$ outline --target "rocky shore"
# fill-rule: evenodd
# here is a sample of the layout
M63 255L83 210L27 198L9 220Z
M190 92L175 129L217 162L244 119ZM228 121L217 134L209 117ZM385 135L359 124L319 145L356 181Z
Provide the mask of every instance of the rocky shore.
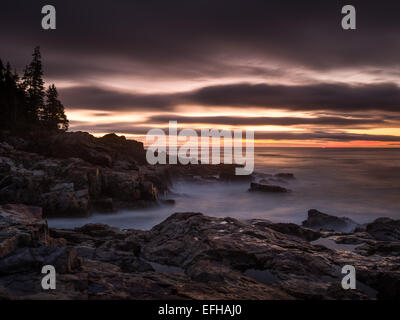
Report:
M123 230L100 224L90 224L71 230L49 228L45 218L57 216L75 217L89 214L93 211L113 212L120 208L148 206L174 202L167 195L173 179L191 179L195 181L244 181L249 184L250 192L283 193L292 191L282 186L297 178L291 173L237 177L233 165L148 166L145 161L145 149L141 143L111 134L98 138L82 132L30 137L8 137L0 142L0 299L395 299L400 297L400 222L383 217L363 226L345 217L337 217L314 210L308 211L308 218L301 226L289 223L275 223L265 220L240 221L232 218L215 218L192 212L174 214L148 231L134 230ZM57 273L57 290L43 290L41 286L41 268L45 265L53 265ZM353 265L357 272L357 290L344 290L341 285L343 265Z
M46 222L42 217L40 208L21 205L2 205L0 209L0 298L5 299L395 299L400 297L400 221L382 218L364 226L357 226L354 232L346 233L333 230L309 229L294 224L274 223L264 220L241 221L230 218L212 218L199 213L175 213L149 231L123 230L100 224L90 224L73 230L49 229ZM357 269L357 290L344 290L341 286L341 268L349 263ZM41 269L43 265L53 265L57 273L57 289L45 291L41 287ZM332 249L317 243L321 239L337 244L357 245L353 250L341 249ZM325 218L328 225L332 216L322 214L318 218L321 225ZM315 220L316 212L310 211L309 220Z
M83 132L62 132L52 135L43 134L21 138L9 137L0 142L0 204L11 203L19 203L41 207L45 217L62 216L80 216L89 215L93 211L112 212L120 208L144 207L159 204L161 200L166 200L172 177L177 178L213 177L218 180L232 180L236 178L233 165L196 165L188 166L176 165L172 166L164 165L151 166L146 163L145 156L146 152L142 143L111 134L98 138Z

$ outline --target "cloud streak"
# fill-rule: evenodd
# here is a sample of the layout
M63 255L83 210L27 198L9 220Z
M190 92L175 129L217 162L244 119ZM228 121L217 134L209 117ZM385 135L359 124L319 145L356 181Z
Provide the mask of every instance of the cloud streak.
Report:
M69 108L105 110L109 111L138 110L156 109L161 110L171 110L180 105L193 105L231 107L241 108L246 107L272 108L277 109L310 111L321 110L326 110L338 112L352 112L370 110L400 112L400 87L393 83L352 85L340 83L323 83L293 86L262 84L239 83L227 85L210 86L187 92L162 94L152 94L130 93L96 87L78 87L66 88L61 90L62 97Z
M32 47L41 45L46 82L55 82L72 124L71 129L85 128L89 132L143 132L144 128L156 125L163 126L171 117L186 125L200 123L212 126L304 126L307 132L298 133L286 132L261 134L278 139L309 139L343 141L363 140L396 141L397 137L389 134L400 134L400 59L400 2L393 0L376 1L353 0L351 4L357 8L357 31L344 31L341 27L341 8L347 1L292 1L236 0L226 1L178 0L120 1L113 3L106 1L53 0L51 4L57 8L57 30L45 31L40 28L41 7L47 3L43 1L9 0L3 2L0 12L0 44L0 57L11 62L20 72L29 61ZM142 123L136 128L120 122L125 116L141 120L151 114L148 123ZM347 132L369 132L388 133L387 135L356 135ZM208 116L193 118L195 113ZM279 118L270 117L275 113L283 116ZM73 120L91 120L85 123ZM220 116L229 111L229 116Z
M57 8L57 30L45 33L40 27L40 11L43 1L16 0L3 2L0 14L0 41L9 45L0 47L0 56L12 57L20 68L26 63L26 49L39 44L45 49L50 77L68 77L78 79L89 74L119 74L127 72L150 76L156 74L160 77L224 76L236 73L234 67L247 62L264 62L259 65L249 64L240 71L246 74L263 73L268 69L261 66L265 62L272 61L291 67L301 65L307 69L323 71L328 69L372 67L391 70L399 64L400 40L399 2L391 0L380 1L355 0L351 2L359 11L357 32L344 32L340 26L341 10L346 1L324 1L311 0L304 2L284 0L271 2L262 0L196 1L171 0L167 1L122 1L114 3L91 0L83 1L72 0L68 1L53 0L52 4Z
M381 119L358 119L338 117L318 117L312 118L290 117L238 117L222 116L192 117L182 116L175 114L169 114L171 115L154 116L149 118L148 122L153 124L156 123L165 123L174 120L181 124L208 124L221 125L244 126L284 126L307 125L341 126L356 126L383 125L387 122Z
M398 142L400 142L400 136L386 135L360 134L354 134L343 132L327 132L323 131L309 132L275 132L255 131L255 139L264 140L308 140L331 141L343 142L360 141ZM150 130L154 128L150 126L136 126L126 122L122 122L105 124L88 124L77 122L72 122L72 126L74 130L86 131L90 129L92 132L97 133L113 132L121 134L138 135L144 135ZM168 135L168 126L160 126L159 129L163 130ZM196 132L200 137L201 131L197 129Z

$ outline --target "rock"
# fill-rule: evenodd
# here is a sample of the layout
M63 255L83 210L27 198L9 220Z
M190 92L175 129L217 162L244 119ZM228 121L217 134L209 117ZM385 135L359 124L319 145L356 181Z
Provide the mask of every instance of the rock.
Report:
M0 275L3 274L16 273L20 272L37 270L38 273L44 265L53 265L58 273L69 273L80 266L81 262L74 248L66 247L43 246L38 248L25 248L17 249L13 254L3 258L0 262Z
M103 194L109 195L114 198L126 201L133 201L141 199L142 197L141 189L143 189L140 178L138 174L132 175L134 174L124 172L104 171L101 176L102 180L102 190Z
M357 270L365 270L372 276L375 270L370 267L379 261L385 272L394 272L396 280L400 275L394 260L384 260L389 264L383 267L381 257L379 259L347 254L345 251L335 251L319 246L314 246L298 237L289 236L280 232L273 231L269 222L264 224L259 221L254 224L242 222L229 218L222 219L206 217L198 213L176 213L151 230L142 248L142 253L147 260L154 261L161 264L183 267L193 281L224 284L228 281L236 282L239 277L255 273L246 273L246 270L257 270L257 275L264 272L273 276L277 282L273 285L294 297L302 299L335 297L357 299L374 298L367 292L349 292L345 293L341 290L334 290L334 286L340 286L341 276L340 271L342 266L347 263L357 265ZM379 280L375 278L367 284L377 289ZM281 232L287 230L292 233L294 228L281 228Z
M5 218L14 220L19 223L25 222L26 223L30 223L33 221L42 219L42 209L39 207L29 206L14 204L8 204L0 206L0 210L1 218Z
M6 151L11 151L15 149L11 146L11 145L6 142L0 142L0 148Z
M42 207L44 216L89 216L93 211L112 212L119 208L135 208L153 205L159 200L159 195L167 194L174 179L194 179L200 176L200 180L209 179L227 181L250 181L252 176L235 176L235 169L239 166L226 164L213 165L209 164L186 165L148 165L145 158L145 151L142 143L111 134L98 138L84 132L62 132L51 134L44 132L32 132L23 138L7 137L10 144L0 142L0 203L19 203ZM172 200L165 203L172 205Z
M50 192L74 192L74 183L59 183L50 188Z
M383 241L400 241L400 220L395 220L388 218L379 218L366 226L366 231L376 239Z
M60 192L56 191L42 194L41 197L40 204L43 206L47 216L63 216L80 215L84 215L88 213L89 209L89 196L88 191L89 190L85 189L74 192Z
M236 175L236 169L240 166L234 165L223 165L219 167L220 172L219 173L219 179L223 181L251 181L252 177L252 175Z
M40 208L21 205L4 205L0 207L0 259L10 254L19 248L37 246L41 244L49 243L47 223L42 218L42 213Z
M330 238L337 243L342 244L357 245L365 243L371 243L373 238L367 233L363 232L356 232L353 234L344 234L334 235L334 236Z
M325 230L331 230L343 232L351 232L355 230L359 226L356 222L346 217L338 217L326 214L314 209L308 210L308 216L307 220L303 221L302 225L308 228L320 230L324 229Z
M41 217L39 209L18 205L0 206L0 298L7 299L228 299L393 299L398 297L400 255L393 254L399 242L375 240L368 232L349 234L337 233L336 237L347 243L350 236L364 240L363 246L382 246L377 252L384 252L383 245L389 250L383 255L369 254L364 250L347 251L329 249L321 245L314 245L308 242L320 233L291 224L278 224L263 220L238 221L232 218L207 217L200 213L175 213L149 231L131 230L122 230L102 224L89 224L73 230L48 229L46 223ZM57 273L57 290L45 293L41 288L41 267L45 264L55 265ZM343 290L340 284L342 280L341 267L347 264L355 266L357 273L357 290Z
M289 180L294 180L295 178L294 174L292 173L280 173L273 175L278 178Z
M301 238L307 241L313 241L318 239L321 237L321 233L310 229L304 228L292 223L271 223L268 227L276 231L280 232L284 234L291 235Z
M113 133L104 136L98 139L99 142L104 144L108 148L111 150L111 154L113 158L117 161L123 161L131 163L131 165L138 164L146 164L145 151L142 143L134 140L128 140L123 136L118 136Z
M97 138L85 132L60 132L60 133L39 139L32 137L31 140L36 142L30 145L30 150L48 156L58 158L80 158L92 164L111 168L116 161L125 161L129 162L133 165L145 163L145 152L142 143L132 140L128 140L124 137L113 134L108 134L101 138Z
M399 257L400 255L400 242L376 241L362 241L361 239L360 243L364 243L362 245L358 246L355 250L360 254L368 256L377 255L382 256L386 256Z
M250 189L248 191L252 192L255 191L271 193L286 193L290 192L290 190L282 187L280 186L273 185L269 185L252 182L250 185Z
M105 212L113 212L116 206L127 207L135 207L144 206L156 202L159 190L167 192L170 181L167 168L157 168L138 167L133 159L117 160L124 157L114 149L121 149L121 151L132 143L116 136L109 136L99 142L95 140L94 144L113 146L108 150L113 156L115 151L116 163L126 163L116 168L109 168L95 165L78 158L57 159L49 158L33 153L14 149L6 150L0 149L0 203L23 203L29 205L39 206L43 208L43 213L46 217L55 216L81 215L86 216L90 214L92 209ZM79 134L70 136L76 138L91 141L93 137ZM89 144L88 148L94 147Z
M74 229L80 233L91 236L91 237L100 238L104 240L110 239L119 239L124 238L126 237L126 233L117 228L108 226L109 225L101 224L88 224L82 227Z
M291 297L280 289L263 285L238 273L227 274L228 279L223 279L225 289L221 290L221 284L214 281L206 282L204 276L195 276L195 270L193 266L191 273L198 281L194 280L182 273L176 273L163 267L157 271L148 263L142 259L138 243L146 244L150 233L141 231L123 231L103 225L94 224L71 230L52 230L52 236L56 237L61 236L67 238L68 246L62 247L42 245L36 248L21 248L0 261L0 297L6 299L159 299L202 299L206 298L225 299L238 299L242 297L252 298L279 299L290 299ZM57 274L57 290L48 295L40 289L41 276L38 271L44 262L56 266ZM215 271L223 267L213 266Z
M260 180L259 183L268 184L283 184L287 185L288 183L288 181L284 179L280 178L269 178L266 182L265 179Z
M210 164L198 164L179 165L171 165L167 166L169 172L171 176L198 181L200 178L206 180L217 180L228 182L232 182L251 181L253 175L237 175L235 170L239 166L235 164L220 164L216 165Z
M101 212L115 212L115 210L114 203L112 198L101 198L103 199L98 199L91 201L91 204L96 211Z
M157 200L158 198L158 189L152 182L146 181L141 184L141 197L146 200Z

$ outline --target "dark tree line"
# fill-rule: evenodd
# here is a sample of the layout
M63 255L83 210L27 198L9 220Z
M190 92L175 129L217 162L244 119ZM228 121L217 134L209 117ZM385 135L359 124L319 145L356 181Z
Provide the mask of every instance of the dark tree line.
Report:
M62 130L67 131L69 123L64 111L64 107L58 97L58 93L54 84L50 85L46 90L43 78L43 73L40 50L39 47L35 47L32 60L25 68L22 78L16 72L12 70L10 63L3 64L0 58L0 130L7 130L17 132L31 131L37 129L43 129L51 131Z

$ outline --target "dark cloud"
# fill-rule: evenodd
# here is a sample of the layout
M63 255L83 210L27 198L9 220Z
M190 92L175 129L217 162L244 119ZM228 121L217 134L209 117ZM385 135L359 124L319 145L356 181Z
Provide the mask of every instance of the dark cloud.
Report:
M0 56L13 60L19 67L25 64L29 58L29 51L34 45L41 44L46 61L46 69L50 77L70 77L91 74L118 74L126 72L161 76L215 76L238 72L233 61L241 60L272 60L318 70L371 66L378 70L383 67L388 68L399 65L400 41L400 2L386 0L380 1L356 0L350 1L357 9L357 31L343 31L340 24L342 16L341 8L347 1L293 1L284 0L276 1L254 0L206 1L201 0L185 1L98 1L54 0L50 2L57 8L57 30L45 31L40 28L41 8L48 1L4 0L0 13L0 42L7 45L0 47ZM272 71L256 66L238 70L244 74L264 74Z
M215 105L236 106L240 107L249 106L284 108L294 110L321 110L350 111L371 110L400 111L400 89L397 85L389 83L352 86L345 84L331 84L322 83L318 84L291 86L260 84L255 85L249 84L240 84L209 87L203 88L188 95L188 99L193 102L205 105Z
M72 87L68 88L60 89L60 96L67 107L73 109L81 109L104 110L110 111L137 110L153 110L172 109L177 102L179 101L174 94L134 94L96 87Z
M181 124L204 124L227 125L234 125L238 126L251 125L259 126L260 125L275 125L282 126L305 125L343 126L384 125L386 121L379 119L358 119L338 117L320 117L312 118L290 117L240 117L220 116L198 117L192 117L182 116L175 114L170 115L154 116L148 119L148 123L165 123L172 120L176 120Z
M106 117L114 115L110 112L93 112L92 115L94 117Z
M400 81L400 2L392 0L373 1L365 0L351 0L357 11L357 31L344 31L341 27L341 7L349 3L343 0L327 1L314 0L300 1L231 0L221 1L195 0L144 1L52 0L51 4L57 8L57 30L45 31L41 29L41 8L48 1L14 0L3 0L0 12L0 57L11 62L19 71L29 62L33 46L41 45L45 75L49 79L66 83L80 83L81 86L63 88L59 85L61 98L67 109L92 109L94 119L115 112L157 111L161 115L148 120L160 123L169 118L162 114L176 112L178 106L200 105L206 107L233 107L241 110L250 107L310 112L317 115L317 120L291 117L279 118L238 119L230 117L206 117L201 122L210 124L277 125L309 125L315 127L384 126L390 121L397 126L400 108ZM375 141L398 141L398 137L387 136L355 135L320 131L308 133L263 133L266 139L348 141L358 140ZM132 88L125 92L114 89L121 78L151 90L152 82L172 87L168 80L177 80L200 89L184 91L178 84L171 92L146 94ZM145 133L147 128L134 128L126 123L96 125L71 121L71 128L95 132ZM329 79L331 71L356 76L343 79L343 83L323 83L317 79ZM364 79L368 84L354 86L354 79ZM175 118L183 123L194 123L192 118ZM221 85L202 84L201 80L216 83L230 83ZM108 83L109 87L99 87L99 83Z
M74 87L61 90L61 95L67 107L83 109L114 110L173 110L176 106L184 104L193 104L205 106L248 107L275 108L306 111L325 110L339 112L357 112L369 110L400 112L400 89L397 85L390 83L352 86L345 84L332 84L326 83L290 86L279 85L239 83L239 84L211 86L188 92L165 94L140 94L124 93L113 90L93 87Z

